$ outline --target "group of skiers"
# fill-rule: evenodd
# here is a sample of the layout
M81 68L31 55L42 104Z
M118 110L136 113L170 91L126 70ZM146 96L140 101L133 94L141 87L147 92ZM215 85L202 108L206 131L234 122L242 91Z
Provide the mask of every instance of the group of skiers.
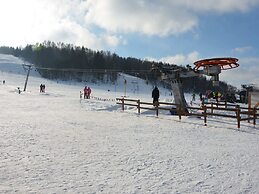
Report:
M222 94L218 91L213 92L209 90L206 93L205 97L204 98L202 93L199 93L200 102L201 101L206 101L208 99L212 98L216 100L218 103L221 100ZM159 101L159 90L156 85L152 91L152 95L153 101L154 106L158 105ZM192 100L191 102L196 100L196 95L194 92L192 95Z
M90 87L85 86L83 90L84 98L85 99L90 99L91 89ZM80 100L82 97L82 93L80 90Z
M45 93L45 84L40 84L40 93Z
M206 102L210 99L215 99L217 103L221 100L222 96L222 94L218 91L212 92L214 91L208 90L207 90L205 95L204 96L201 92L199 95L200 99L200 101L205 102ZM191 99L195 101L195 94L193 94L193 99Z
M221 99L221 93L218 91L213 92L213 91L208 90L206 93L206 98L208 99L212 99L210 98L216 99L216 100L218 103Z

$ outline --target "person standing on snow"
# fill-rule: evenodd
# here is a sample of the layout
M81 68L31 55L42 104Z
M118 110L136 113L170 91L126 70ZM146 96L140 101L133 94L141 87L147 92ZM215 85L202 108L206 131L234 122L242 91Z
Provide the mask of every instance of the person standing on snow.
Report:
M44 92L43 91L43 86L44 85L40 84L40 93Z
M156 85L152 92L153 104L155 104L153 105L158 104L159 100L159 89L157 87Z
M80 89L80 99L82 99L82 91Z
M45 93L45 84L43 84L42 87L42 92Z
M87 89L87 99L90 99L91 89L89 86Z
M203 100L202 93L200 93L199 96L200 97L200 101L202 101Z
M87 86L85 86L84 91L84 99L88 98L87 97L88 91Z

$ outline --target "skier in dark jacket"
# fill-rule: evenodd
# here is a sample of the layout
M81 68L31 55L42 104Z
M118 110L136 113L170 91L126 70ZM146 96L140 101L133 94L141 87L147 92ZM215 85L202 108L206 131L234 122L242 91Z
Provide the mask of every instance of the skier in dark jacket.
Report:
M157 87L156 85L152 92L153 104L158 103L159 99L158 101L159 97L159 89Z

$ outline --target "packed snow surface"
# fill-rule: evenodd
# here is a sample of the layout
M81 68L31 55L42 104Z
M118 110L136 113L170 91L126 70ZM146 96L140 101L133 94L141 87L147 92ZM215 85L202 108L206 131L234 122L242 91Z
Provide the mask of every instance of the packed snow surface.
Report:
M236 121L232 119L208 118L208 127L204 126L202 119L193 117L183 117L181 121L177 117L164 112L157 117L153 111L142 111L138 116L136 108L128 107L122 112L120 105L116 105L115 98L124 95L125 91L124 79L129 80L125 95L135 99L142 99L147 102L151 102L151 91L153 86L147 84L139 79L124 75L113 85L52 81L42 78L35 71L29 78L26 92L18 93L17 87L23 88L26 75L26 70L20 65L23 61L8 55L0 55L0 81L5 80L5 84L0 83L0 193L164 193L259 193L259 128L245 122L241 122L241 129L237 129ZM79 92L86 85L92 86L92 99L79 99ZM159 88L161 92L160 101L169 101L173 98L166 89ZM46 85L46 93L39 93L39 87L41 83Z

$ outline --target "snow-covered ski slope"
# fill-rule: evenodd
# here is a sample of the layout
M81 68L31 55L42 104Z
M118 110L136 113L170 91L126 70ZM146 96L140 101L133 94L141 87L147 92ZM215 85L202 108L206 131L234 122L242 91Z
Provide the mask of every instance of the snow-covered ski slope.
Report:
M37 74L30 76L26 92L17 93L17 86L23 89L26 73L16 65L17 69L13 68L14 64L21 64L17 58L5 55L0 55L0 80L6 80L6 85L0 84L0 193L141 193L259 193L259 129L245 122L241 122L241 130L237 129L235 120L209 118L207 127L203 126L203 121L197 118L184 117L179 122L178 117L167 114L160 114L156 118L155 113L143 110L139 116L135 108L129 108L122 113L120 106L113 101L103 99L114 99L124 94L124 74L116 85L109 85L50 81L42 78ZM150 95L152 87L135 78L125 77L128 81L127 96L151 101ZM79 92L85 84L92 87L93 95L103 100L90 99L86 100L79 100ZM161 89L161 100L168 101L172 98L167 90ZM38 86L42 83L46 85L46 94L40 94ZM10 68L6 68L7 63L13 64ZM130 85L134 79L134 84Z

